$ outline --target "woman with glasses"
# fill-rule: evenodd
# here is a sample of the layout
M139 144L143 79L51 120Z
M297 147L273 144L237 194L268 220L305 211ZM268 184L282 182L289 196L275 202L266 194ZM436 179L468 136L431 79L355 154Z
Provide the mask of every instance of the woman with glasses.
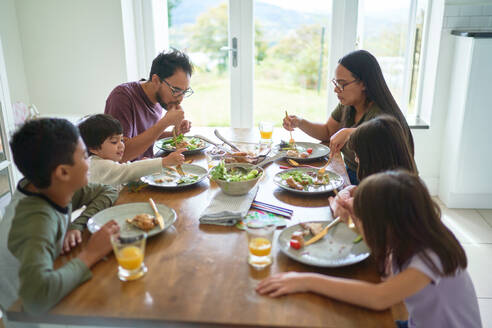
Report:
M346 55L339 60L335 73L335 78L331 81L334 85L334 90L340 102L326 123L310 122L298 116L292 115L284 118L283 123L284 128L290 131L297 127L309 135L317 139L330 142L330 148L333 154L339 151L343 153L351 183L355 185L359 183L356 175L357 165L354 152L346 144L350 136L359 125L380 115L387 114L396 118L404 130L413 157L414 147L413 138L408 125L385 81L380 67L375 57L366 50L357 50Z
M193 92L189 85L193 67L186 54L174 49L167 52L162 52L153 60L148 80L138 81L120 84L110 94L106 102L105 113L117 119L123 127L123 134L125 141L125 148L123 156L120 162L125 162L146 157L153 158L153 145L155 141L161 138L172 136L171 132L165 130L172 125L177 134L189 132L191 126L190 122L184 119L184 113L180 104L184 97L190 96Z

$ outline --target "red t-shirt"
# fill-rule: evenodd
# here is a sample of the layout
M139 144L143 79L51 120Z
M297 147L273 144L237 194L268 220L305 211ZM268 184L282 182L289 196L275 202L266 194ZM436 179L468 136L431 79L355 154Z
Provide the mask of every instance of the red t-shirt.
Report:
M138 135L154 125L161 119L163 109L159 103L153 104L148 98L139 82L129 82L117 86L110 94L107 99L104 113L110 115L115 118L121 123L123 130L124 137L132 138ZM144 157L154 158L153 149L152 145L142 154L135 159L140 159Z

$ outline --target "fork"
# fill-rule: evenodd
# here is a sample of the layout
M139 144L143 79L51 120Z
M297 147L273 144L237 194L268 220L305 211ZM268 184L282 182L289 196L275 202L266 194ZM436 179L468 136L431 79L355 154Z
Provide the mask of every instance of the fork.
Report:
M332 159L333 159L333 156L329 158L325 165L318 170L317 175L318 179L321 179L325 173L326 167L330 164Z
M181 165L177 165L176 168L176 170L180 176L185 176L185 173L182 168ZM173 140L175 144L176 144L176 139L177 139L176 132L175 128L172 129L173 136ZM176 149L177 149L177 145L176 145Z
M289 144L294 145L295 143L295 142L292 136L292 131L289 131L290 135L290 137ZM287 111L285 111L286 117L288 119L289 119Z

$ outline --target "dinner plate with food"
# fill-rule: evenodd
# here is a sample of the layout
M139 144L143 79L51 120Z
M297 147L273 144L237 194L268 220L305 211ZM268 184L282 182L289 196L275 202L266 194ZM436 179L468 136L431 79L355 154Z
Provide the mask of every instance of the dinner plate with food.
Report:
M126 235L137 235L146 232L148 236L152 236L161 232L173 225L177 218L176 212L172 209L162 204L156 204L156 208L162 219L161 223L155 213L150 203L142 203L131 203L114 206L101 211L96 214L88 221L87 226L88 230L92 233L97 231L107 222L112 219L116 221L120 227L120 232Z
M320 267L338 267L355 264L364 260L370 255L370 250L359 234L348 228L346 224L342 222L326 221L317 221L297 224L284 229L280 234L278 238L278 244L282 252L292 259L305 264ZM328 230L326 232L326 227L332 223ZM313 240L312 244L309 240Z
M328 156L330 152L330 148L322 144L317 143L305 142L301 142L287 143L282 141L281 143L275 146L277 152L285 152L285 158L289 158L301 162L305 161L309 161L319 159L325 156Z
M141 176L141 181L151 186L163 188L172 189L180 188L193 185L198 183L207 177L208 171L204 168L198 165L192 164L182 164L181 168L184 174L185 175L180 175L177 170L172 167L166 167L162 169L162 172L142 177Z
M176 137L177 138L172 137L164 138L156 141L155 145L160 149L167 152L172 152L177 149L186 148L183 152L184 155L188 155L197 153L205 149L209 146L209 143L202 139L196 136L185 136L181 134Z
M341 176L334 172L326 170L323 175L319 178L317 168L303 167L296 168L288 169L279 172L272 178L275 184L285 190L301 194L318 194L330 192L343 186L344 184L344 180Z

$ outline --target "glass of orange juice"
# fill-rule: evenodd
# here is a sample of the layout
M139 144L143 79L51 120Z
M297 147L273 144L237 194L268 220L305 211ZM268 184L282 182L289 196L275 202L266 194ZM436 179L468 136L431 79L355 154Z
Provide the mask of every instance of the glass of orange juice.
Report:
M253 223L254 222L247 224L246 229L248 240L248 262L254 269L260 270L269 266L272 262L272 256L271 254L273 237L276 226L272 225L268 225Z
M260 138L260 143L270 143L272 142L273 128L273 123L265 121L261 121L259 124Z
M129 281L138 279L144 275L147 271L147 268L144 263L145 244L147 235L143 233L136 235L129 236L119 235L121 234L111 236L111 240L114 252L118 262L118 276L121 281Z

